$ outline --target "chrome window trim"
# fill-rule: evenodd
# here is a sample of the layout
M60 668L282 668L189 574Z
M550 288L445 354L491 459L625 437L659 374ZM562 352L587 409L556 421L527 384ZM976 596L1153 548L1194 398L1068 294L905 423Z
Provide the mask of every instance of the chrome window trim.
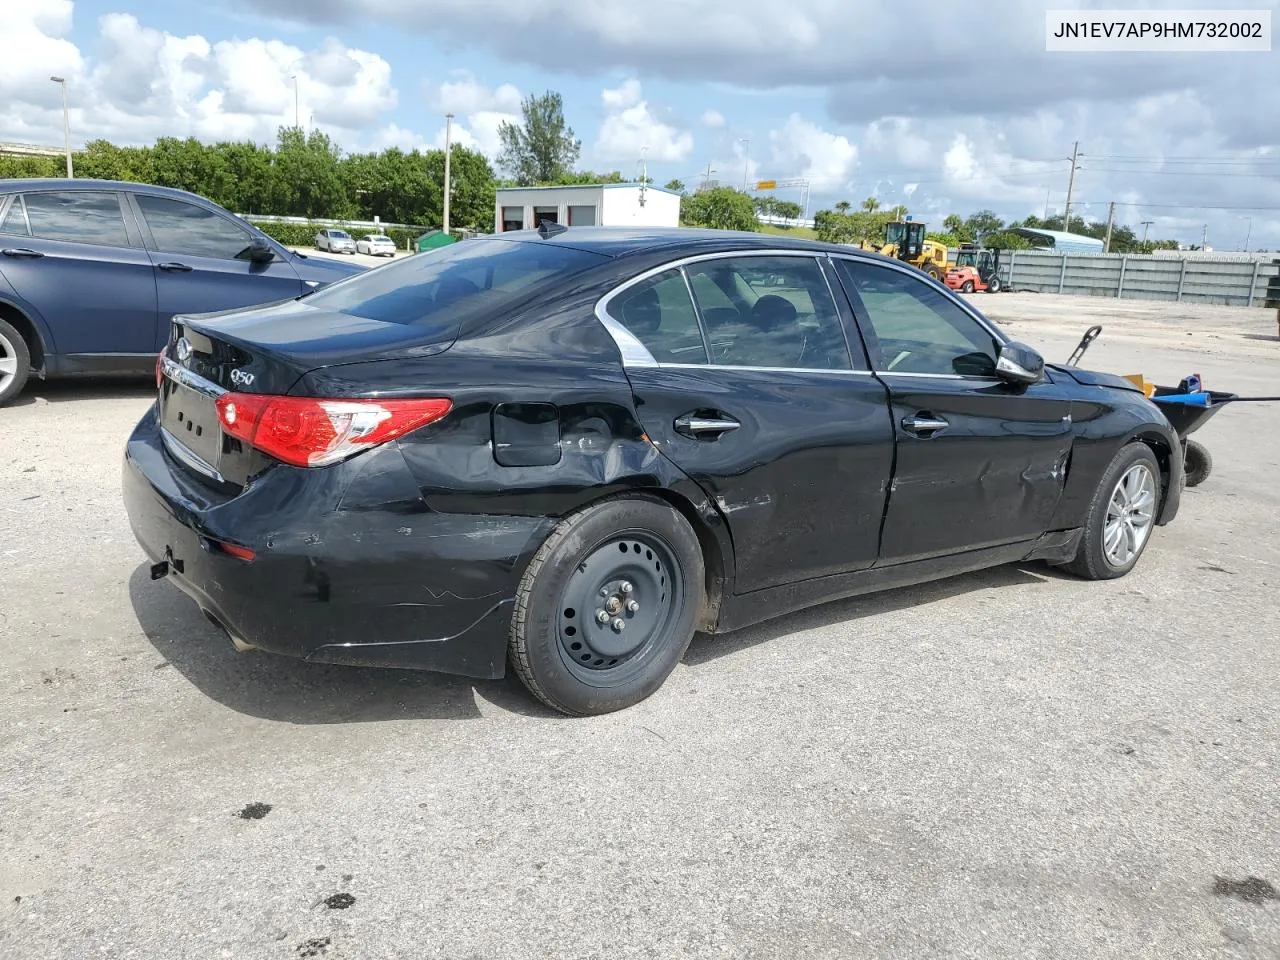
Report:
M632 287L659 274L677 269L683 277L692 301L699 328L703 335L705 350L708 340L685 267L691 264L727 258L789 257L808 258L816 263L834 300L834 293L820 263L823 256L831 256L825 251L765 248L749 249L692 254L653 267L623 282L604 295L596 304L595 315L614 340L621 352L624 368L745 370L766 372L849 373L871 376L874 371L828 370L816 368L754 367L722 365L709 362L702 364L681 364L659 363L637 337L608 313L608 306L612 300ZM847 336L841 320L842 330L848 350ZM852 350L848 356L852 365Z
M948 288L942 287L938 292L942 293L947 301L955 305L992 336L1000 346L1009 344L1012 340ZM902 265L892 262L873 261L867 258L828 252L826 255L829 260L845 260L850 262L867 264L892 270L911 276L919 282L924 282L916 268ZM878 375L921 378L954 379L996 383L1004 382L997 378L972 377L953 374L928 374L898 373L887 370L875 370Z

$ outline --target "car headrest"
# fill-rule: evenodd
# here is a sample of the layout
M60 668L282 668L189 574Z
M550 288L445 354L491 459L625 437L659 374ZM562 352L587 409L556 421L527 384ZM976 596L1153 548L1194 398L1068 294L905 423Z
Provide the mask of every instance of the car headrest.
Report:
M434 298L437 306L444 306L473 295L479 292L479 287L471 281L461 277L445 277L438 284Z
M657 292L651 287L637 293L626 300L622 309L622 319L626 327L638 337L658 331L661 321L661 306Z
M789 300L777 295L770 294L761 297L751 308L747 321L758 330L767 332L788 324L794 324L797 318L797 310Z

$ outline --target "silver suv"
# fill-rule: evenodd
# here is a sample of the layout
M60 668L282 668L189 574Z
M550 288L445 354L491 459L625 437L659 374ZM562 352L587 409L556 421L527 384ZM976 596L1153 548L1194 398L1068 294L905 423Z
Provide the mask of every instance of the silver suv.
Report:
M335 253L344 253L354 255L356 251L356 244L353 238L343 230L337 229L328 229L320 231L316 236L314 243L315 249Z

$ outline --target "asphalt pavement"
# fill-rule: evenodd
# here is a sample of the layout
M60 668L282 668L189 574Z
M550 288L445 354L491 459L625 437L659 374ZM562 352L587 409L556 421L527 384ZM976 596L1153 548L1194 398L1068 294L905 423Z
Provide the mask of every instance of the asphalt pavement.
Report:
M566 719L540 708L517 683L322 666L235 651L169 583L151 582L120 502L121 444L155 392L149 384L40 385L0 416L0 957L23 958L608 958L1280 958L1280 484L1276 405L1225 409L1198 435L1216 457L1213 477L1185 495L1177 522L1157 531L1137 570L1120 581L1087 584L1041 566L1010 567L813 609L722 638L697 638L684 662L655 697L628 711L596 719ZM1088 299L1008 295L973 298L1016 335L1062 360L1094 315L1107 326L1087 365L1170 382L1197 371L1216 389L1276 393L1280 363L1274 312L1205 308L1203 316Z

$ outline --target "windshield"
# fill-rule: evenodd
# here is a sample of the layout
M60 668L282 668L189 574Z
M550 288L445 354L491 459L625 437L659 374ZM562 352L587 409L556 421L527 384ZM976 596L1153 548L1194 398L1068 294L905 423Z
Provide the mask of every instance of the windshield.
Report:
M547 244L492 239L453 244L409 257L342 281L307 296L305 302L314 307L383 322L456 329L463 320L487 314L499 315L550 283L555 283L606 261L606 256Z
M887 244L901 244L905 238L905 224L900 222L892 222L886 225L885 232L885 239Z

